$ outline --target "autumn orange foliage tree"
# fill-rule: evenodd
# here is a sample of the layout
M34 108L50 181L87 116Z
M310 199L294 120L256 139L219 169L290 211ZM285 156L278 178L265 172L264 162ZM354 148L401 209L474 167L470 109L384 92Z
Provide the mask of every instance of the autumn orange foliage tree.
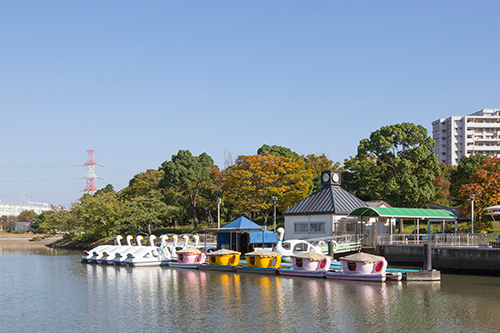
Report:
M474 199L475 208L475 212L480 215L486 207L497 205L500 203L500 158L491 157L493 158L486 159L478 167L479 170L475 172L471 178L470 183L462 185L456 198L462 202L460 209L463 214L470 215L471 209L469 195L473 194L477 195ZM478 219L477 224L475 224L475 232L487 231L491 227L491 223L483 223Z
M437 204L445 206L451 206L449 199L450 195L450 189L451 183L450 181L451 173L456 170L457 167L450 164L446 164L442 163L444 164L440 164L441 172L440 176L436 176L432 183L434 187L435 191L435 197L428 201L430 203Z
M305 170L303 160L299 159L294 162L289 158L266 154L262 155L239 156L234 165L224 170L224 183L223 188L227 203L233 206L233 210L241 214L248 214L252 220L259 215L263 217L266 225L267 219L272 213L273 207L272 195L278 197L277 206L278 210L286 210L307 196L312 175L310 170Z

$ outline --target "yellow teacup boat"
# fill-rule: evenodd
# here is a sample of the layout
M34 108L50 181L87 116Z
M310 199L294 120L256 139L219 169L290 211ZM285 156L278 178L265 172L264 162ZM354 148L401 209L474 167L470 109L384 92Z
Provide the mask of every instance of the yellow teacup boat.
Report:
M281 263L282 254L275 252L263 249L245 254L247 266L239 266L235 269L238 271L263 274L268 274L272 275L276 274L279 267Z
M217 251L211 252L207 254L208 258L208 265L206 264L199 267L201 269L217 270L228 271L234 271L235 266L239 263L241 253L236 251L226 249L222 249Z

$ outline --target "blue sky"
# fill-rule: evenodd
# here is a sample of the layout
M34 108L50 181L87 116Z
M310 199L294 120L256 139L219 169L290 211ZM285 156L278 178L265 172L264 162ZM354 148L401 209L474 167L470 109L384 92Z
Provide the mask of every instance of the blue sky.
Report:
M500 2L496 1L187 1L1 1L0 7L0 101L2 152L0 167L0 199L3 204L32 201L69 205L82 195L86 168L76 166L86 163L88 149L95 149L95 161L106 168L96 167L98 189L110 183L118 190L126 186L134 174L158 167L180 149L187 149L196 155L206 152L223 168L226 156L253 155L262 144L286 146L300 154L325 154L332 160L341 162L355 154L360 140L382 126L404 122L420 124L430 130L432 121L438 118L471 113L483 108L500 108L500 82L498 17Z

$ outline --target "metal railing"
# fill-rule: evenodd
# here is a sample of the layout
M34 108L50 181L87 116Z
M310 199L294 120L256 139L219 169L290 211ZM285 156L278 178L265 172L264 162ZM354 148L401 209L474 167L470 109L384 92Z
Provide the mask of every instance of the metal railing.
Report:
M336 242L336 249L335 253L341 253L361 250L363 241L364 235L360 234L346 234L330 237L316 238L307 240L314 245L318 246L324 253L328 253L328 243L332 240Z
M500 233L455 234L439 233L441 234L399 234L383 235L377 236L377 245L421 245L426 243L430 243L434 246L479 247L500 247Z

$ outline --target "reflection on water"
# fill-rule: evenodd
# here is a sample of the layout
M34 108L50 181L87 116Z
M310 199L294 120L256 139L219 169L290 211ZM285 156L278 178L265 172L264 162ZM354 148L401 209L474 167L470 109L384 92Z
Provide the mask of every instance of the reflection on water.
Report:
M25 240L14 241L10 240L0 240L0 256L15 255L57 255L74 253L74 251L65 250L61 249L52 249L47 247L41 242Z
M244 273L239 274L160 267L143 267L133 268L80 264L81 252L57 251L37 247L15 249L0 243L0 283L2 294L0 298L0 331L11 332L29 331L48 332L156 331L177 332L236 331L263 331L292 332L296 331L387 332L409 331L414 332L447 332L468 331L497 332L500 325L498 310L500 303L500 278L451 275L444 275L442 281L437 283L391 282L386 283L343 281L310 278L266 276Z

